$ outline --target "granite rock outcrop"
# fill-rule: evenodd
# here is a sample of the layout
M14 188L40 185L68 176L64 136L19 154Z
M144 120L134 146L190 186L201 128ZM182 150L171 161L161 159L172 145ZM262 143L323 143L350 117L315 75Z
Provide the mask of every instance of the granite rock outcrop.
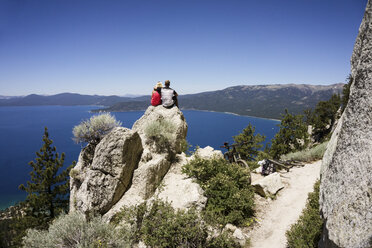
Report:
M343 247L354 248L371 247L372 243L372 1L368 0L364 17L360 26L351 61L351 69L353 81L351 85L349 101L340 119L328 145L322 161L320 195L320 209L325 222L319 247Z
M110 210L104 217L110 219L123 207L128 207L140 204L152 197L162 180L169 170L172 164L176 162L182 151L182 142L185 141L187 133L187 124L182 112L177 108L167 109L161 106L156 107L150 106L146 111L142 117L133 124L132 130L138 133L141 138L143 148L143 152L137 168L133 173L133 177L131 186L122 198ZM169 142L169 149L163 151L159 151L156 146L157 146L146 134L147 127L151 124L162 120L166 120L173 124L173 129L170 141Z
M156 198L170 202L175 209L187 209L193 206L200 210L204 208L207 200L200 186L181 172L182 166L190 160L182 151L187 132L187 124L181 111L177 108L166 109L161 106L156 107L150 106L142 117L133 125L132 129L124 128L115 128L108 134L95 146L89 145L81 150L77 165L71 170L70 199L70 211L79 211L87 215L93 213L102 215L106 220L110 220L123 207L129 207L140 204L146 201L151 201ZM156 146L157 144L147 136L146 130L148 126L160 120L166 120L172 123L173 129L168 142L170 149L160 151Z
M101 141L94 149L94 153L92 154L92 147L88 147L81 152L77 165L71 170L70 191L70 210L80 210L83 214L94 213L104 214L121 198L131 182L132 175L138 163L143 150L140 137L138 133L125 128L120 127L113 130L101 140ZM87 157L93 157L91 160Z

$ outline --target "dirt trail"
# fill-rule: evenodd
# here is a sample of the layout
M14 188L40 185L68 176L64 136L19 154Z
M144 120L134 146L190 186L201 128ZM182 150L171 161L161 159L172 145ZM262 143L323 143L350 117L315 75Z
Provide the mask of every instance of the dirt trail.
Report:
M286 248L286 240L285 233L293 223L297 220L306 204L307 196L309 192L312 192L315 181L319 178L321 161L310 164L306 164L304 167L292 168L290 172L280 174L286 187L279 192L276 199L272 201L257 196L257 212L258 222L259 222L249 234L251 238L251 248Z

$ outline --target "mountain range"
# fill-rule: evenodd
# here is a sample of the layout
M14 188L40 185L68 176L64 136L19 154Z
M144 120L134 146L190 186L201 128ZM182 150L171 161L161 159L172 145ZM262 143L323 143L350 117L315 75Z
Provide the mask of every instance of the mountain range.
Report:
M344 83L338 83L340 84L326 85L287 84L265 85L243 85L230 87L222 90L183 95L178 96L180 109L213 111L220 112L229 112L241 115L246 115L265 118L279 119L286 108L290 113L297 114L302 113L304 109L310 108L314 108L319 101L328 100L332 94L341 94ZM104 107L93 111L98 112L104 111L116 112L146 110L150 103L150 96L129 97L90 95L83 95L72 93L63 93L61 94L46 96L33 94L24 97L0 98L0 106L23 106L46 105L98 105Z
M98 105L107 107L119 102L138 101L143 101L149 97L125 97L113 95L112 96L90 95L83 95L75 93L62 93L60 94L45 96L47 95L41 95L33 94L22 97L10 97L2 96L0 99L0 106L27 106L50 105L60 105L64 106L85 105Z
M332 94L341 94L342 90L344 84L325 85L298 85L294 84L276 85L244 85L231 87L221 90L179 96L179 105L180 109L214 111L219 112L227 112L244 115L266 118L280 119L286 108L290 113L297 114L302 114L304 109L310 108L314 108L319 101L328 100ZM132 101L116 103L108 108L100 109L95 111L105 111L114 112L138 110L144 110L149 104L149 98L144 101Z

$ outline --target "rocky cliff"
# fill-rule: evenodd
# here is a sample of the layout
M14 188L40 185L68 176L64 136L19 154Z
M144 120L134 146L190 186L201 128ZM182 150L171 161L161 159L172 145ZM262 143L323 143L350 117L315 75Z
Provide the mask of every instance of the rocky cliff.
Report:
M123 207L133 206L156 197L171 203L174 208L185 209L194 206L200 209L206 205L206 199L200 186L181 173L181 167L189 160L182 151L182 144L185 140L187 132L187 124L182 113L178 108L166 109L161 106L156 107L150 106L142 117L134 123L132 129L122 128L116 128L103 138L96 147L87 146L82 150L77 164L71 173L70 211L79 211L86 214L93 213L103 215L108 221ZM172 131L168 135L168 149L160 150L158 141L151 138L146 131L153 123L165 121L172 123Z
M323 159L321 175L320 200L320 208L325 221L320 247L372 247L372 1L368 0L366 9L355 44L351 62L351 69L353 80L350 91L349 102L333 134Z

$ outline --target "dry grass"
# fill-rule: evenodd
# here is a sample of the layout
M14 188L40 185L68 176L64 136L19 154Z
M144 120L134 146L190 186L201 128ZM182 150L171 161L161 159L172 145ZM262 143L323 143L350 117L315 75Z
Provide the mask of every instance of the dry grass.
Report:
M281 156L281 160L294 160L298 161L309 162L322 159L323 156L327 147L328 141L326 141L312 148L301 151L286 154Z

